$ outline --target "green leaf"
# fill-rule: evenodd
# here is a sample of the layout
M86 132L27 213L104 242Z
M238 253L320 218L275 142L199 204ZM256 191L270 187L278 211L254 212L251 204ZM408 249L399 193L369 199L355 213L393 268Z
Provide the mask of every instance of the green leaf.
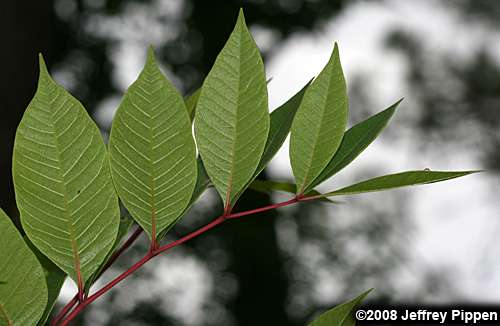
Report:
M152 239L157 239L158 234L177 220L189 202L196 182L196 151L189 117L183 100L180 94L161 72L155 61L152 49L149 49L147 63L138 78L128 89L115 115L110 136L110 144L111 170L117 191L124 205L133 217Z
M397 107L402 100L401 99L385 110L357 124L345 132L342 142L338 150L325 168L321 173L308 187L308 189L312 189L341 170L349 164L374 141L387 124L393 115Z
M23 325L36 325L42 315L47 304L47 288L43 269L36 257L28 247L14 225L6 214L0 208L0 229L2 233L0 240L0 280L2 281L0 285L0 325L4 326Z
M119 219L118 199L112 183L107 152L99 129L91 119L80 102L69 94L50 77L40 55L40 74L38 88L34 97L27 109L17 130L13 159L13 175L17 204L20 211L22 225L31 242L46 256L54 262L74 280L80 288L98 267L105 257L113 243L118 229Z
M279 182L267 180L255 180L250 184L249 188L256 191L264 193L269 193L275 191L280 191L295 194L297 189L295 184L284 182ZM321 198L322 194L315 190L310 190L305 196L310 196L319 197L323 201L325 201L338 204L340 202L333 201L326 198Z
M48 297L47 304L45 308L44 312L37 325L42 326L46 323L53 309L62 287L66 278L66 274L35 247L27 237L24 237L25 242L37 258L42 267L45 276L48 293Z
M354 326L356 323L353 313L354 311L360 304L364 299L372 290L369 290L351 301L342 304L337 306L332 309L327 311L321 315L311 323L310 322L309 326Z
M269 132L265 147L257 169L253 176L253 180L257 177L276 154L283 144L290 131L291 126L296 113L302 101L304 94L311 82L310 80L304 87L285 103L273 111L270 115L270 125Z
M88 296L89 290L90 292L91 287L95 282L102 274L108 262L114 254L118 247L121 243L123 239L129 232L133 224L133 219L126 213L121 216L118 232L117 236L113 245L111 249L108 253L106 257L99 267L92 275L86 283L85 286L85 292Z
M179 217L179 218L166 229L162 231L157 239L162 240L167 234L175 225L187 212L201 195L210 185L210 180L206 172L202 162L200 158L198 158L197 163L197 169L198 167L196 185L189 203L182 214Z
M263 152L269 129L268 97L263 62L257 47L245 24L243 13L241 10L236 25L227 42L217 58L203 85L196 109L195 130L199 151L209 177L222 198L226 208L232 205L237 194L242 191L256 170Z
M326 197L342 195L347 195L387 190L407 186L427 184L443 181L464 176L470 174L475 173L480 171L436 171L422 170L420 171L409 171L382 176L366 180L344 188L324 194L318 197Z
M290 157L292 169L295 177L299 194L304 193L323 170L336 152L341 142L346 126L348 110L348 102L346 86L340 61L338 48L336 43L333 52L329 61L318 76L307 89L305 93L292 125L290 143Z
M246 186L237 195L234 200L235 203L243 193L245 189L249 187L254 181L281 147L287 136L290 130L291 125L296 112L300 104L305 91L311 82L309 82L298 92L291 98L281 106L273 111L270 115L270 128L264 151L258 166L251 179L248 181Z
M201 91L201 88L199 88L190 95L185 98L184 100L190 120L193 121L194 119L196 108Z
M197 103L201 92L201 88L199 88L193 92L189 95L184 98L188 113L192 122L194 119L196 108ZM272 80L274 78L270 77L266 82L266 84L269 84Z

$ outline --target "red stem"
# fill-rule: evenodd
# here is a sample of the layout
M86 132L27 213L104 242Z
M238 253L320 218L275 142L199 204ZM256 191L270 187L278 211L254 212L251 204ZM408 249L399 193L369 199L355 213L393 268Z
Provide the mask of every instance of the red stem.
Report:
M78 294L74 296L63 308L54 318L51 323L50 326L54 326L58 324L66 315L76 304L78 301Z
M266 206L264 207L259 208L242 212L229 214L226 218L231 219L237 218L249 215L255 214L266 211L278 208L292 204L297 202L301 200L301 198L297 197L295 197L290 200L283 202Z
M83 309L108 291L157 255L185 242L204 233L222 223L227 219L232 219L254 214L293 204L306 199L304 196L297 196L287 201L251 210L235 213L226 213L210 222L210 223L191 233L181 238L166 245L159 247L154 250L150 250L147 254L127 270L111 281L92 295L88 297L75 308L61 324L61 326L67 326L69 322L77 316Z

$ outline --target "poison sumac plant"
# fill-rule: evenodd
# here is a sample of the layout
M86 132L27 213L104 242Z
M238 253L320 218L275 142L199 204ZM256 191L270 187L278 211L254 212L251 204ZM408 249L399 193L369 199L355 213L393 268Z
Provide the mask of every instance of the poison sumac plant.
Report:
M226 221L301 202L324 199L328 197L383 190L404 186L437 182L466 175L474 172L411 171L382 176L326 193L318 193L314 188L347 166L377 137L394 113L399 102L345 131L348 111L348 98L337 45L322 72L283 105L269 114L266 80L262 58L240 12L236 25L200 89L185 100L160 70L150 48L144 69L127 91L115 115L107 148L96 125L81 104L51 78L41 56L38 88L18 127L13 154L13 176L21 223L27 238L23 239L5 213L0 213L0 325L40 325L46 323L66 275L77 284L78 293L52 321L52 325L66 325L86 307L154 257L207 231ZM171 243L161 245L163 237L210 185L217 190L224 205L224 213L208 224ZM99 277L144 231L150 239L150 248L140 260L96 292L90 293L90 288ZM291 129L290 158L296 184L255 180L282 145ZM294 193L290 200L247 211L233 212L233 206L247 188L263 191L284 191ZM364 298L365 294L320 316L312 325L353 325L351 311ZM133 219L120 217L119 198ZM192 133L193 119L196 145Z

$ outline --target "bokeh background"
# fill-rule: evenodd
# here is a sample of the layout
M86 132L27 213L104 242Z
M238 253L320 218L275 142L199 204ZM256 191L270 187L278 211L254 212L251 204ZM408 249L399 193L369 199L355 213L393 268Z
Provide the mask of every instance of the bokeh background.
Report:
M113 114L125 89L138 76L149 44L154 45L165 72L184 95L198 88L233 27L239 7L243 6L249 26L264 56L269 83L270 109L276 108L319 72L328 59L335 40L339 42L350 95L350 123L355 123L405 97L389 128L352 165L319 188L326 191L368 177L408 169L485 169L489 172L429 186L342 198L341 205L312 204L300 205L228 223L160 257L90 307L76 323L86 325L304 325L316 313L374 286L370 299L374 303L469 303L500 304L499 216L500 129L500 2L485 0L387 0L383 1L293 0L206 1L202 0L3 0L0 5L0 102L2 115L0 121L0 204L14 219L17 215L10 172L14 133L23 112L35 90L38 71L36 53L43 52L55 78L81 100L107 136ZM215 217L221 208L215 193L209 191L168 237L172 240ZM286 144L261 177L292 181ZM287 198L286 194L263 195L250 192L239 203L239 210ZM143 240L103 278L107 280L141 256L147 247ZM63 289L61 304L73 295L74 287L69 281Z

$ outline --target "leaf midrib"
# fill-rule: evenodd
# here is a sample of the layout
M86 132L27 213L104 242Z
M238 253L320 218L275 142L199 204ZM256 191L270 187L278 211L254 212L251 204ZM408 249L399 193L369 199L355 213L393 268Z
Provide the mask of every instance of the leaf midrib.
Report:
M238 38L238 48L239 54L238 61L237 82L238 86L237 88L239 93L236 99L236 109L235 120L234 135L234 139L231 146L231 151L232 155L231 166L226 193L226 197L225 210L226 208L230 209L231 203L231 194L233 186L233 182L235 166L235 157L236 145L238 134L238 126L240 110L239 111L240 106L241 80L241 66L242 62L241 58L242 54L242 27L239 25L237 34Z
M155 172L155 164L153 159L154 149L155 130L157 127L153 118L157 115L153 112L143 112L149 120L153 120L148 125L150 135L149 144L149 153L148 157L151 173L149 174L150 182L150 194L151 216L151 239L154 244L156 241L157 215L155 192L156 187ZM149 71L150 67L143 70L144 77L141 82L140 78L136 86L147 95L141 95L139 91L135 90L133 93L143 98L149 105L154 106L150 99L145 96L149 96L152 96L154 92L147 91L147 87L142 87L142 82L152 84L156 81L154 71ZM138 107L133 105L134 109L139 111ZM128 100L133 104L132 98ZM157 91L163 88L161 86Z
M311 154L307 157L307 161L309 168L304 177L301 188L298 194L303 194L309 185L307 183L310 176L313 159L315 155L316 150L318 143L318 137L323 127L324 123L324 118L326 111L326 104L331 94L329 91L325 99L323 103L322 102L322 107L320 123L320 128L317 128L315 134L315 141L310 152ZM326 88L329 89L331 82L332 76L329 76ZM331 68L329 72L331 74Z
M6 321L8 326L13 326L13 322L9 317L6 310L5 309L3 305L3 304L0 303L0 317L4 317L2 318Z
M62 182L62 186L65 188L63 193L65 213L66 221L68 228L70 239L74 260L74 265L75 271L77 278L78 287L83 286L83 281L81 273L81 269L80 260L78 249L78 245L75 234L74 226L72 222L71 214L69 214L69 203L66 179L63 172L62 162L62 158L61 156L63 152L60 151L59 134L56 132L54 137L56 141L55 145L58 157L59 158L58 163L59 168L58 171L59 177ZM61 105L61 108L56 111L51 110L51 115L52 119L48 123L54 131L59 131L52 121L56 121L55 113L59 113L62 107L66 104L67 100ZM48 104L52 106L55 102L57 98L61 96L62 91L58 85L54 85L57 92L57 96Z

